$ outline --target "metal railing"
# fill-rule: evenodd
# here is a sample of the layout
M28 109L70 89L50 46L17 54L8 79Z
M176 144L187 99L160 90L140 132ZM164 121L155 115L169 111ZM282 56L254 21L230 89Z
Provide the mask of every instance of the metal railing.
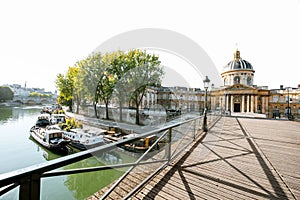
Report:
M142 182L133 190L126 195L129 196L135 192L140 187L158 171L165 166L184 150L197 136L202 126L202 117L199 116L195 118L176 122L139 135L131 138L108 144L84 151L66 156L50 161L0 175L0 197L6 193L19 186L19 200L27 199L36 200L40 199L41 187L41 179L44 178L57 176L74 174L111 169L130 167L116 183L103 195L103 199L109 195L114 189L124 178L129 173L137 166L148 165L160 163L160 166L156 167L147 179ZM121 145L131 143L141 138L145 138L154 134L160 135L159 137L139 159L135 162L131 163L102 166L53 171L67 165L80 161L93 156L98 153L102 153L117 148ZM164 147L157 151L157 154L149 156L161 141L165 143ZM212 122L217 116L210 115L208 118L208 123ZM159 154L164 156L158 156Z

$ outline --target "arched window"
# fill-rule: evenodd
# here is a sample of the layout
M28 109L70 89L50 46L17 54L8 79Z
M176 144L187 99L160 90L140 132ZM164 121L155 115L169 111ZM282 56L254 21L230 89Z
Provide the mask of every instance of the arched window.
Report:
M235 76L234 79L234 84L240 84L240 77L239 76Z
M224 78L224 86L228 85L228 79L226 78Z
M247 85L252 85L252 80L250 76L248 77L247 78Z

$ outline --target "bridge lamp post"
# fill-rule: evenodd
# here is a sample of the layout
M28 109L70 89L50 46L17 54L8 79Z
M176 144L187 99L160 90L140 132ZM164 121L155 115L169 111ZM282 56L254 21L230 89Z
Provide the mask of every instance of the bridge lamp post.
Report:
M289 93L290 87L285 88L287 89L288 95L287 104L288 102L287 113L288 119L290 119L290 100Z
M207 91L209 86L210 80L209 81L208 77L207 75L203 81L205 90L205 97L204 112L203 124L202 128L204 132L207 132L208 131L207 124Z

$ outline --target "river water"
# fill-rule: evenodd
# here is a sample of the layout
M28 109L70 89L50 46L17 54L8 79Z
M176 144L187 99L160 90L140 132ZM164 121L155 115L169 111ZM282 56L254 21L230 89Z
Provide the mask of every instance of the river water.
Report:
M8 172L44 162L61 157L62 155L56 154L43 148L33 140L31 138L29 134L30 128L34 125L38 115L40 114L41 107L36 106L32 107L0 107L0 139L1 143L0 148L0 174ZM47 178L43 178L41 182L41 199L51 200L66 199L73 199L80 200L88 197L100 189L104 187L122 175L125 169L121 170L110 170L77 174ZM65 169L88 167L111 164L132 162L136 160L135 156L126 152L120 150L116 150L112 152L108 152L98 157L93 157L62 168ZM17 188L0 197L0 199L18 199L18 188Z

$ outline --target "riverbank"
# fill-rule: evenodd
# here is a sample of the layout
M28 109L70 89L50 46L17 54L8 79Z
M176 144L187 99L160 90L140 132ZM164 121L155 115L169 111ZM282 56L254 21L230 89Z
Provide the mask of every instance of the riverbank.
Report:
M110 127L113 127L122 129L125 133L129 134L134 133L139 134L154 130L162 127L168 125L178 122L179 122L199 116L199 113L195 112L193 112L181 115L174 119L169 121L163 120L158 123L146 125L140 125L132 124L124 122L119 122L117 121L100 119L93 117L89 117L87 116L66 111L66 115L70 117L74 117L76 119L81 121L84 125L94 127L98 127L106 130Z
M23 104L16 102L1 102L0 105L0 107L10 107L19 106L23 105Z

